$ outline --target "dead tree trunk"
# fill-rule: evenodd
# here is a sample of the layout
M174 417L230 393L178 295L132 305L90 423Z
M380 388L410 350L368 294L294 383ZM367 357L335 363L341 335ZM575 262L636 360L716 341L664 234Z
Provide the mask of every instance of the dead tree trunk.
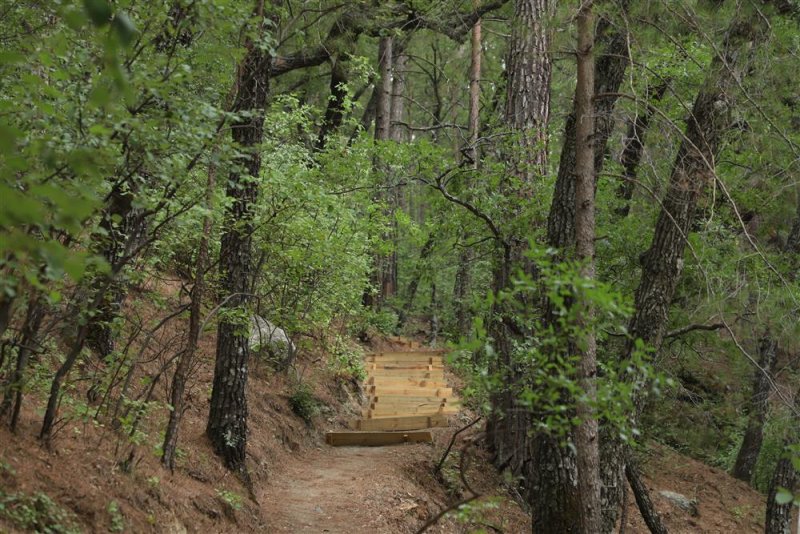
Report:
M220 271L223 302L217 337L217 352L209 415L206 431L217 454L221 456L229 469L246 475L245 458L247 434L247 411L246 390L249 356L249 309L253 263L251 255L251 243L253 229L253 205L257 198L261 158L259 147L263 140L264 114L268 96L268 87L271 59L268 53L251 40L246 45L246 53L239 66L237 76L237 92L232 108L235 113L247 112L249 116L232 125L232 137L244 153L241 163L247 173L232 172L229 177L226 194L233 200L226 214L225 228L220 248ZM259 0L257 12L264 32L264 0ZM227 312L240 312L238 320Z
M649 493L642 480L636 464L633 460L629 459L625 468L625 475L630 485L640 512L651 534L669 534L667 530L656 510L650 498Z
M739 450L731 473L735 478L750 483L752 479L753 472L760 452L763 439L763 431L769 405L770 377L776 360L777 342L767 334L759 340L759 368L754 369L753 389L748 406L748 422L742 444Z

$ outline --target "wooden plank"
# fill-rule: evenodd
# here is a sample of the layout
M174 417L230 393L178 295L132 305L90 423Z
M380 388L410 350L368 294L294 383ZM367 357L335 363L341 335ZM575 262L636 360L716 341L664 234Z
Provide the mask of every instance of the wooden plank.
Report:
M446 387L447 383L443 380L436 380L428 378L393 378L380 376L378 377L369 377L367 380L367 386L374 386L379 387L384 386L388 388L401 389L407 389L415 387L424 388L431 388Z
M410 410L429 409L434 410L442 408L452 408L461 409L461 403L457 401L451 402L445 402L429 402L425 403L413 402L394 402L388 403L380 402L370 403L368 409L375 411L395 411L400 412L404 410Z
M370 397L367 401L371 404L379 402L381 403L410 402L426 403L431 402L446 402L446 403L459 401L457 397L453 397L430 395L399 395L382 394Z
M452 396L452 388L446 387L403 387L380 385L367 385L367 393L373 396L392 395L430 396L443 397L448 397Z
M366 362L365 367L369 370L397 370L408 371L421 370L436 371L434 370L444 371L444 366L422 362L406 362L374 363Z
M421 379L426 378L444 380L444 375L442 371L416 370L398 370L394 369L388 370L378 369L376 370L368 370L367 372L369 377L402 378L406 378Z
M408 417L426 415L446 414L451 415L456 414L460 411L460 407L442 407L408 408L399 408L394 410L384 409L367 409L362 411L363 418L371 419L393 417Z
M432 351L427 350L423 351L389 351L369 353L365 355L367 358L384 359L394 359L402 361L405 361L430 358L442 359L445 354L448 352L443 350Z
M370 431L413 430L438 427L444 427L448 425L447 417L443 415L433 415L431 416L392 417L379 419L361 419L355 420L351 423L355 429L365 431Z
M333 446L379 446L409 443L432 442L432 435L430 431L387 432L328 432L326 435L326 444Z

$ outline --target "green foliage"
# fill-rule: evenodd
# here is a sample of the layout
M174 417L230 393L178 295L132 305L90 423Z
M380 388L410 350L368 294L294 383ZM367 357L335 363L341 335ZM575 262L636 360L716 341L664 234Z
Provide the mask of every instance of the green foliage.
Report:
M48 534L76 534L82 531L75 522L75 517L50 499L46 494L39 492L29 495L22 493L6 493L0 489L0 516L21 530L33 531Z
M121 510L119 504L116 500L112 500L108 503L107 510L109 514L110 522L109 531L114 532L124 532L125 528L125 520Z
M298 383L294 388L289 398L289 403L290 407L294 413L309 425L313 423L313 418L319 414L321 406L319 401L314 395L312 391L308 385L304 383Z
M243 500L242 496L232 491L224 489L216 489L217 496L222 500L222 502L228 506L233 510L238 511L243 507Z
M367 375L364 365L364 352L362 348L348 341L340 335L336 334L333 339L333 343L328 348L329 359L328 360L328 367L336 376L359 381L363 381Z

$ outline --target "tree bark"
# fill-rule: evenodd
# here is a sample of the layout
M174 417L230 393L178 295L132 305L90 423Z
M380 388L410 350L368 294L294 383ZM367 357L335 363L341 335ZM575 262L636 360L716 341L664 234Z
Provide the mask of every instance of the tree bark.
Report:
M787 242L786 247L787 251L792 252L796 254L800 254L800 200L798 200L797 214L791 229Z
M506 60L508 81L505 120L514 137L514 151L509 156L509 171L516 181L511 185L505 184L505 194L513 197L518 205L530 198L532 180L543 177L547 169L547 126L549 121L551 69L549 50L549 36L545 26L549 11L547 0L516 0L510 42ZM521 329L516 323L515 312L499 302L493 306L488 326L497 356L493 371L499 373L503 387L492 395L492 414L487 419L487 436L495 465L507 469L515 476L528 472L532 450L528 434L531 423L529 410L518 401L519 395L524 387L525 371L513 358L514 337L521 336ZM524 266L525 235L507 235L507 244L498 245L498 254L493 271L492 289L496 294L511 288L512 274L517 267ZM518 215L518 209L504 216L507 224ZM529 478L526 474L526 491L530 489Z
M766 506L765 534L791 534L791 523L796 506L791 503L779 504L776 500L776 496L781 488L795 494L800 487L800 474L792 462L792 454L796 454L796 448L793 452L791 447L800 444L800 431L794 421L790 420L784 443L784 452L777 464L770 482ZM795 393L793 404L795 410L800 408L800 387Z
M591 0L585 0L581 4L577 18L577 76L575 106L576 118L575 197L576 205L575 231L576 243L576 258L580 264L581 277L588 280L595 279L595 204L594 200L595 178L593 136L595 129L595 118L593 106L594 72L593 50L594 42L594 19ZM579 359L577 379L586 402L578 402L576 411L580 422L575 431L576 462L578 469L578 489L581 506L578 520L581 532L588 534L600 532L601 526L598 421L592 405L596 400L597 348L593 322L594 310L592 303L584 294L577 294L578 313L577 318Z
M601 18L597 30L597 44L602 53L597 58L595 66L594 94L599 95L608 95L596 98L594 102L595 124L594 142L595 150L595 177L602 171L608 141L614 126L613 113L620 87L623 82L628 63L628 34L622 27L613 25L605 18ZM575 183L574 179L576 147L575 143L576 133L575 109L566 118L563 135L563 142L554 193L548 219L547 236L548 244L561 250L573 245L575 237ZM627 12L628 0L622 0L621 7Z
M751 482L754 469L760 452L763 439L763 430L769 406L770 378L776 360L777 348L777 342L767 334L759 340L759 368L754 369L753 388L748 408L748 422L742 444L739 450L731 473L734 477L747 483Z
M338 130L342 123L344 115L344 103L347 96L347 88L346 90L347 79L344 66L345 60L341 57L336 57L332 59L331 67L330 90L330 95L323 120L315 145L316 150L323 150L327 144L328 138Z
M649 492L642 480L636 463L629 459L625 468L625 475L630 485L640 512L648 528L652 534L668 534L668 531L657 512L649 496Z
M529 475L535 498L531 500L532 514L537 527L544 532L574 532L571 522L578 512L580 501L578 486L577 460L572 450L561 446L555 437L541 434L534 441L533 461ZM547 242L551 247L565 251L575 244L576 200L576 167L577 133L576 108L566 119L563 136L563 143L554 193L547 224ZM621 25L612 25L606 18L601 18L597 26L596 46L598 50L594 66L593 90L595 94L614 94L618 92L624 78L628 62L628 35ZM613 127L613 111L617 97L605 96L594 99L593 110L595 118L593 142L593 160L595 180L602 169L607 142ZM544 302L545 324L556 325L557 321L551 303ZM605 500L606 486L601 484L601 498ZM627 10L628 2L622 1L622 8ZM608 530L604 512L604 530Z
M798 473L792 464L790 452L784 450L784 454L780 459L777 464L770 483L767 499L765 529L765 534L792 534L792 516L796 507L791 503L779 504L776 499L779 489L786 489L794 494L800 485Z
M479 19L472 28L471 39L471 52L468 119L469 137L468 143L463 152L470 161L472 168L477 170L480 165L480 152L477 145L480 129L480 110L482 46L482 29L481 20ZM471 266L473 253L471 247L465 246L461 249L458 258L458 265L454 282L453 294L455 322L455 333L459 336L467 336L470 326L470 320L467 300L471 283ZM464 241L468 240L469 235L465 232L462 237ZM474 7L478 8L479 0L474 0Z
M254 224L253 205L257 198L261 159L259 147L263 140L264 114L269 92L270 55L251 41L246 42L246 53L239 66L237 77L237 92L232 108L235 113L247 112L251 115L232 125L232 138L244 152L241 163L247 173L232 172L229 177L226 193L233 201L226 214L225 229L221 240L220 259L221 290L225 300L222 305L217 337L217 352L209 415L206 431L216 453L222 457L227 467L246 476L247 406L246 395L249 355L249 309L253 263L251 255L251 243ZM259 0L256 12L260 18L264 18L264 0ZM238 320L230 315L238 311Z
M390 121L390 138L397 142L404 142L407 138L407 129L400 123L404 122L405 116L406 82L406 72L408 56L405 53L405 44L399 40L393 43L392 58L392 79Z
M623 175L624 179L617 189L617 196L624 203L617 209L617 214L622 217L627 217L635 188L635 182L638 168L644 153L644 136L648 129L655 111L654 103L660 102L664 95L669 84L669 80L663 80L654 90L652 95L648 95L645 112L637 115L630 121L626 135L623 141L623 149L620 161L623 168Z
M510 42L506 61L508 77L505 116L507 123L514 132L519 154L511 159L512 173L523 182L523 194L528 195L527 187L535 179L545 175L547 168L547 130L550 108L550 84L552 69L549 53L549 36L545 27L548 10L548 0L516 0Z

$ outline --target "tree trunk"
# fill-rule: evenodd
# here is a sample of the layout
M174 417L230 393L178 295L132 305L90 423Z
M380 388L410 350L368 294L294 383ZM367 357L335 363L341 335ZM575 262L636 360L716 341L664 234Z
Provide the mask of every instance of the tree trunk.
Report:
M472 28L471 39L471 51L468 122L469 134L469 141L463 152L470 161L472 168L477 170L480 165L480 152L477 145L480 129L480 98L481 90L480 86L482 54L482 29L481 20L479 19ZM458 257L458 265L454 282L453 294L455 322L455 333L459 336L466 336L469 332L471 320L467 303L471 282L471 267L473 252L470 247L464 246L461 250ZM461 239L466 242L470 236L465 232ZM474 7L478 7L480 1L474 0Z
M421 250L419 258L415 265L409 285L407 289L404 308L404 315L408 315L411 312L418 289L419 283L427 268L427 262L433 250L435 242L434 235L429 235Z
M760 452L763 439L763 429L766 419L769 406L770 378L776 360L777 342L767 334L759 340L759 368L754 369L753 389L748 407L748 422L744 437L731 473L735 478L750 483L752 479L753 472Z
M180 425L185 407L184 399L185 389L194 360L200 335L202 315L202 304L205 294L205 276L209 266L209 241L211 234L213 219L211 215L216 181L216 166L212 159L208 171L205 199L205 207L208 211L203 220L203 228L196 261L194 285L191 294L189 326L187 345L180 355L177 363L170 390L170 403L172 407L165 433L163 445L162 465L170 470L174 470Z
M793 466L789 450L785 450L783 455L778 462L770 482L766 508L765 534L792 534L792 519L793 513L796 508L792 503L780 504L775 500L780 488L790 491L794 494L800 486L798 472Z
M623 27L612 25L606 18L601 18L598 25L597 36L598 48L604 52L597 59L595 66L594 94L599 95L608 95L594 99L594 112L596 117L594 138L595 176L599 175L602 170L606 152L607 141L614 127L613 113L620 87L623 82L628 63L628 35ZM576 129L575 110L566 118L563 135L563 142L554 193L548 219L547 235L548 243L555 248L564 249L573 245L575 237L575 182L574 178L576 150ZM627 11L628 0L622 2L622 9Z
M390 139L391 135L392 79L393 37L384 37L380 39L379 48L379 80L376 89L378 93L376 105L375 140L381 141Z
M788 238L786 246L787 251L792 252L796 254L800 254L800 200L798 200L797 214L793 224Z
M347 88L346 90L347 78L345 72L344 59L341 57L332 58L331 68L330 94L324 118L315 145L316 150L324 150L329 137L337 131L342 123L344 115L344 105L347 95Z
M656 225L651 246L640 258L642 269L641 280L635 295L635 310L628 329L631 337L621 355L628 362L636 348L636 340L641 339L646 346L659 348L668 322L669 307L683 268L686 238L695 220L697 202L715 177L715 161L724 135L729 129L731 111L738 84L747 76L753 52L766 35L766 22L763 17L752 12L752 6L743 5L729 26L720 54L713 59L707 76L688 117L685 135L680 145L672 171L668 188ZM607 429L601 439L601 455L603 479L606 490L603 503L606 514L606 525L615 523L621 499L622 477L625 463L623 446L612 429ZM630 415L635 423L642 408L642 398L635 396L636 413Z
M104 211L100 225L104 230L104 234L96 237L98 244L98 253L103 256L109 265L114 265L120 260L128 243L138 241L144 235L144 219L137 216L133 207L134 193L138 187L134 179L116 184L110 193L108 203ZM104 295L97 311L90 319L89 331L86 342L100 357L104 358L111 354L115 347L112 323L119 313L127 291L127 285L123 279L117 279L109 287Z
M630 485L640 512L648 528L652 534L668 534L668 531L657 512L649 496L649 492L642 480L636 464L633 460L629 459L625 468L625 475ZM625 527L622 524L621 528Z
M619 216L626 217L630 210L630 202L633 196L638 167L644 154L644 136L655 112L654 103L660 102L664 95L669 84L669 80L663 80L655 89L652 95L648 95L647 107L643 114L638 114L630 121L626 135L623 141L623 149L620 161L623 168L623 175L624 179L617 189L617 196L624 203L616 210Z
M777 494L781 488L795 494L800 487L800 474L792 462L792 454L796 455L797 449L792 450L793 446L800 444L800 431L794 421L790 420L784 444L784 451L777 464L770 482L766 506L765 534L791 534L791 528L792 517L795 512L796 507L793 503L779 504L776 500ZM800 387L795 393L793 404L795 410L800 409ZM800 523L797 528L800 530Z
M581 277L588 280L595 279L595 204L594 200L595 178L593 137L595 116L593 107L594 71L593 51L594 41L594 19L591 0L582 2L577 18L577 76L575 106L576 116L575 196L576 206L575 230L576 242L576 258L580 264ZM598 425L598 419L592 406L596 400L597 348L593 322L594 310L592 303L584 294L577 294L578 310L577 321L578 335L582 338L577 342L580 358L577 371L578 384L586 400L578 403L576 411L580 421L575 431L575 441L580 505L578 521L582 533L591 534L600 532L601 524Z
M514 135L515 151L509 155L509 171L517 181L513 188L505 185L505 194L513 197L518 204L529 198L532 180L543 177L547 168L547 127L549 119L551 70L549 51L549 36L545 26L549 13L547 0L516 0L510 42L506 61L508 78L505 120ZM525 371L513 358L514 337L521 337L522 331L516 323L514 311L497 302L491 311L488 327L497 357L493 371L499 373L503 388L492 395L492 413L487 420L487 435L494 462L499 468L507 468L515 477L528 472L532 449L528 434L531 424L529 411L518 399L525 382ZM508 245L498 246L498 256L493 271L493 291L497 293L510 288L513 270L524 265L525 234L507 236ZM505 221L510 222L518 214L508 213Z
M543 434L534 439L534 451L530 477L535 498L531 500L532 513L536 526L544 532L572 532L571 521L578 512L580 501L578 486L577 459L570 449L560 446L557 438ZM576 191L575 186L577 135L576 109L572 111L565 121L562 148L553 199L548 217L547 230L547 241L551 247L565 251L575 243ZM618 93L628 65L628 35L622 26L611 24L606 18L601 18L598 24L596 41L598 49L603 52L595 60L593 90L596 95ZM602 168L607 141L613 128L613 111L617 97L606 96L594 99L593 107L595 119L593 143L594 172L595 180ZM557 321L551 303L544 302L545 324L556 325ZM606 485L601 483L602 500L605 500ZM604 509L603 531L608 531ZM627 0L621 6L627 10Z
M251 116L232 125L232 137L245 153L241 162L246 171L244 176L237 172L231 172L227 187L227 194L233 201L226 214L225 229L221 242L220 257L220 272L223 301L217 336L217 352L208 423L206 431L217 454L221 456L228 468L246 475L245 459L247 434L247 413L246 390L249 356L249 322L250 284L253 275L252 270L251 243L253 229L253 205L257 198L261 159L259 147L263 140L264 112L268 96L268 85L271 59L268 53L249 40L246 53L239 67L237 78L237 93L232 108L232 112L249 112ZM264 2L260 0L257 14L263 18ZM238 319L233 317L234 312L240 312Z
M549 35L544 25L549 13L547 0L516 0L508 53L506 61L508 74L505 119L515 133L519 152L511 161L512 173L523 182L521 194L528 196L527 187L532 181L545 175L547 168L547 130L550 108L550 85L552 68L549 53Z
M406 141L408 131L406 127L400 123L405 121L406 77L406 65L408 57L405 53L405 45L399 41L393 44L392 56L392 81L390 115L390 138L398 142L402 142Z
M33 290L30 299L18 346L17 361L16 367L8 382L0 411L0 415L4 415L9 408L13 407L10 422L10 428L12 432L16 431L22 404L25 382L25 374L30 356L34 349L45 310L45 300L37 290Z

